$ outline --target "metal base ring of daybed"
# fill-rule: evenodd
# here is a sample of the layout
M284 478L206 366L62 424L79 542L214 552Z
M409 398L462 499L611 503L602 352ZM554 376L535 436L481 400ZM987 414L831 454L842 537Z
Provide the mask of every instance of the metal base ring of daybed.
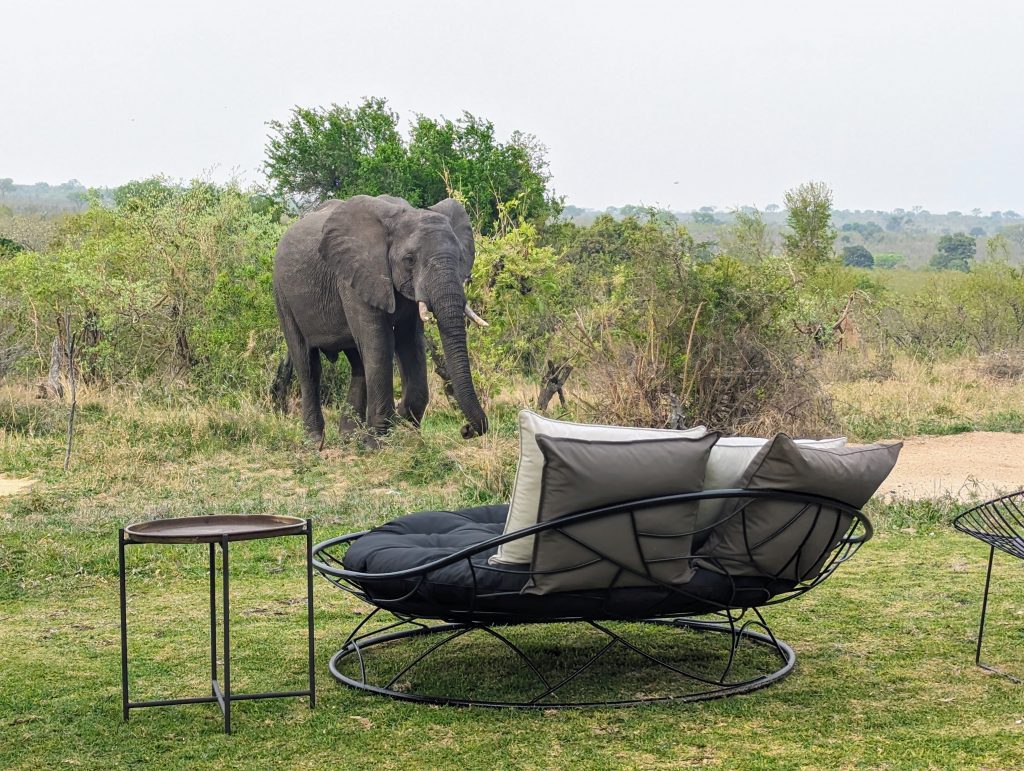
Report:
M760 613L754 610L758 620L740 624L733 620L717 622L688 618L652 618L629 620L627 624L642 624L731 636L728 656L723 670L717 677L685 671L640 649L610 628L612 622L575 621L599 630L609 641L581 666L553 682L542 673L540 666L504 634L509 627L475 622L430 624L418 619L402 618L375 631L359 635L359 630L382 609L375 609L352 634L345 646L332 656L329 665L330 672L338 681L353 688L406 701L447 706L476 706L498 708L537 708L548 709L631 706L662 702L690 702L714 699L746 693L765 687L787 676L795 666L795 652L771 632ZM509 701L478 699L462 696L417 693L394 688L400 679L451 642L471 632L481 632L501 642L538 681L539 692L527 701ZM666 672L701 689L686 693L594 701L560 701L557 693L585 672L596 666L606 653L622 645ZM385 682L373 683L367 675L367 650L382 645L400 645L407 640L437 635L442 637ZM742 643L750 643L767 649L782 665L777 669L738 681L728 681L729 674ZM353 661L358 673L358 679L340 672L341 662ZM751 630L750 625L760 626L765 632ZM391 631L407 624L413 628Z

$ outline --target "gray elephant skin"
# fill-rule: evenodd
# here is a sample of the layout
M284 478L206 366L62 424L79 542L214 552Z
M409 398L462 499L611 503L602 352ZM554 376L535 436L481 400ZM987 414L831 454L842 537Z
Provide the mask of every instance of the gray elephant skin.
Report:
M291 362L300 385L303 419L309 438L323 446L324 420L320 403L321 353L333 362L343 353L351 365L351 382L341 420L342 433L349 433L364 423L372 436L386 432L395 420L393 365L396 356L403 390L396 414L419 426L429 398L423 324L431 311L436 319L455 398L468 423L461 429L464 438L485 434L488 422L472 383L467 347L466 314L473 316L464 296L475 254L472 227L464 207L451 198L426 209L416 209L399 197L358 195L349 199L328 201L290 226L280 241L274 260L273 283L276 305Z

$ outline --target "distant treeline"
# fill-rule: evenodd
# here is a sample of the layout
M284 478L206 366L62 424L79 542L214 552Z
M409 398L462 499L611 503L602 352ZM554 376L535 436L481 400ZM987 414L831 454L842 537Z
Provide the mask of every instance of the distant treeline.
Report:
M1005 255L1012 263L1024 262L1024 216L1013 210L983 212L979 209L934 213L919 207L909 209L877 210L831 210L832 222L838 231L836 247L839 252L847 247L862 246L875 255L885 255L879 267L894 265L910 268L925 267L934 254L939 237L963 233L977 240L977 260L991 260L987 240L1001 234L1005 239ZM609 215L618 220L629 218L652 219L668 224L684 224L699 241L719 242L741 217L756 214L767 226L768 236L775 245L781 245L786 225L786 209L772 203L761 211L749 206L725 211L708 205L689 211L677 211L631 204L599 210L565 205L560 219L584 226L594 223L600 215ZM45 182L21 185L10 178L0 178L0 216L29 215L43 219L57 219L66 214L86 211L90 196L106 205L113 205L116 188L89 188L75 179L54 186ZM10 232L0 234L16 240L17 234Z
M891 211L832 209L832 222L843 232L854 231L868 239L878 237L885 233L911 233L943 235L963 231L977 237L995 234L1008 225L1024 224L1024 216L1013 210L985 212L977 208L968 212L952 211L944 213L931 212L920 207L908 210L897 208ZM766 223L782 227L786 222L786 210L778 205L770 204L762 210L747 206L726 210L708 206L689 211L672 210L631 204L618 207L612 206L599 210L566 205L561 216L580 224L589 224L601 214L608 214L616 218L653 216L673 219L681 225L730 225L736 222L737 214L753 214L759 211Z
M928 266L942 237L965 234L977 242L976 258L980 261L1003 258L1015 263L1024 262L1024 216L1013 210L983 213L980 209L934 213L917 206L908 210L897 208L893 210L831 210L831 222L838 232L835 244L838 253L850 247L863 247L874 255L883 257L877 267L921 268ZM565 205L561 218L579 225L590 225L603 215L609 215L616 219L630 218L651 219L667 224L683 225L699 240L718 243L728 239L728 233L747 217L754 216L764 224L768 238L775 247L781 246L787 227L787 210L771 203L762 210L751 207L723 210L708 206L689 211L674 211L661 208L632 205L608 207L602 211Z
M32 184L20 184L9 178L0 178L0 211L5 210L9 213L24 214L41 214L51 216L84 211L87 207L90 190L75 178L57 185L52 185L46 182L39 182ZM108 188L94 188L92 193L108 203L113 201L113 190Z

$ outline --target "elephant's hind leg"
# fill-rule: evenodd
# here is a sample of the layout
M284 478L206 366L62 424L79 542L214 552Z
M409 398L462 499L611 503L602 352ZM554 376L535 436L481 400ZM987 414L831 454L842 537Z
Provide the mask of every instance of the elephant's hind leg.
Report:
M303 420L310 438L321 450L324 443L324 420L320 400L320 386L322 370L322 365L319 349L313 348L306 350L297 357L292 357L294 368L300 384Z
M286 363L290 361L290 368L286 374L289 379L293 370L300 384L303 423L310 439L322 449L324 438L324 421L320 403L321 362L319 349L310 347L300 330L289 308L275 292L275 301L287 349ZM279 376L283 375L279 368Z
M343 407L340 419L340 429L343 434L350 434L358 430L366 422L366 412L367 400L365 371L361 357L356 349L345 349L344 353L350 365L351 375L348 392L346 397L347 409Z

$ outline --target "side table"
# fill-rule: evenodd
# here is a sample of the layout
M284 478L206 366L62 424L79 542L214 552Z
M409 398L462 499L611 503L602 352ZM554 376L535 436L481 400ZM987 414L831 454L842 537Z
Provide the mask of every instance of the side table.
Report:
M309 697L310 709L315 707L314 647L312 568L312 521L293 517L270 515L217 515L155 520L129 525L119 531L119 568L122 698L123 719L128 722L130 709L197 703L218 703L223 714L225 733L231 733L231 704L236 701L284 697ZM128 677L125 546L145 543L168 544L184 544L205 543L209 545L209 567L211 696L133 702L129 700ZM294 535L305 537L307 626L309 690L247 694L234 694L231 690L229 546L230 542ZM217 645L217 581L215 561L216 546L220 545L223 613L223 685L218 676Z

